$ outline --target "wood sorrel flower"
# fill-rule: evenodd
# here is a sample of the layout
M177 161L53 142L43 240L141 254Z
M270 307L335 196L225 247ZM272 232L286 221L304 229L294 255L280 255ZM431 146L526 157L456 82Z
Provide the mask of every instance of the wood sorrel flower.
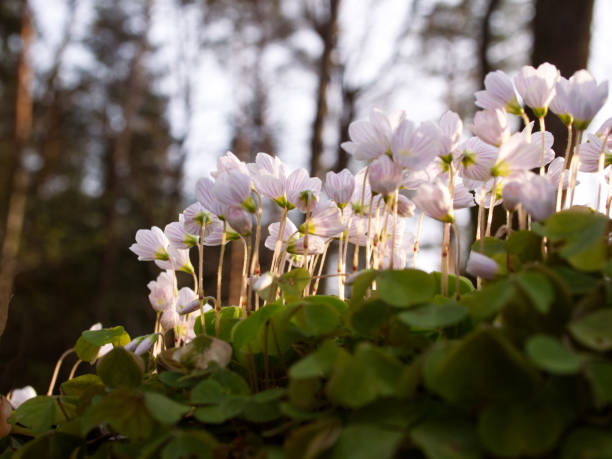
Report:
M225 207L221 201L216 198L214 191L215 182L207 177L199 179L196 184L196 199L203 207L217 217L222 217Z
M175 292L175 285L174 274L170 269L159 274L155 281L150 281L147 285L150 291L148 298L153 309L157 311L163 311L174 304Z
M352 122L349 126L349 136L351 141L341 143L342 148L358 160L370 161L381 155L389 152L391 148L392 137L396 128L405 118L405 112L401 112L388 116L378 109L372 109L368 120L359 120Z
M476 100L475 104L480 107L486 110L504 109L509 113L520 116L522 108L518 102L512 81L506 73L500 70L492 72L489 72L484 79L485 90L482 90L475 93Z
M429 217L445 222L454 222L451 206L451 196L448 187L440 181L436 181L432 183L425 183L420 186L412 199L415 205L425 212Z
M472 250L468 259L466 267L467 272L475 276L488 280L494 279L500 269L496 261L487 256Z
M225 172L218 175L212 192L214 196L225 208L223 212L225 214L227 208L234 207L241 207L254 214L256 207L251 195L251 176L237 170L230 170L229 172Z
M182 287L178 292L176 299L175 306L177 313L181 315L188 314L195 311L199 308L199 302L197 294L189 287Z
M171 307L164 310L161 315L160 322L163 330L166 331L173 329L178 325L179 321L179 315L174 307Z
M171 246L168 249L169 260L155 260L156 265L160 268L166 270L171 269L169 270L182 271L191 274L195 271L189 257L189 249L179 249Z
M437 157L443 149L441 141L442 132L439 126L432 122L425 122L420 124L418 128L409 120L404 120L399 125L394 133L391 145L391 149L394 161L407 168L413 170L419 170L423 169Z
M491 145L474 136L461 144L458 148L460 153L459 160L459 173L462 177L473 180L482 181L488 180L491 176L491 170L497 159L498 149Z
M485 142L492 145L499 146L503 144L510 136L511 132L507 112L501 109L494 109L492 110L485 110L477 112L474 117L473 124L471 129L473 133Z
M136 243L132 244L129 249L138 256L138 261L169 260L168 250L169 242L163 231L158 227L154 226L150 230L146 229L141 229L136 232Z
M19 406L28 400L37 396L36 390L31 386L29 385L24 387L12 390L8 398L12 408L16 410Z
M248 236L251 232L253 223L252 222L253 216L243 208L234 206L228 208L226 212L226 219L230 226L239 234L243 236Z
M332 171L327 172L325 180L325 189L329 198L335 202L341 209L345 207L348 202L350 202L352 196L355 189L355 178L351 172L347 169L343 169L339 174Z
M199 235L202 227L210 222L212 217L210 212L202 206L199 202L195 202L185 209L182 214L183 218L184 229L189 233L195 235Z
M165 235L169 241L171 247L182 249L187 249L193 247L198 244L199 236L189 233L185 230L184 223L180 221L176 222L172 222L167 225L164 230Z
M539 118L546 115L549 105L556 93L556 83L560 76L559 70L552 64L547 62L540 65L537 69L531 66L523 66L518 74L514 77L514 83L519 94L523 99L526 105L530 107L533 111L535 116Z
M299 168L294 171L287 177L286 186L286 199L290 204L305 213L312 210L318 201L322 183L320 179L316 177L310 177L305 168Z
M568 81L569 87L569 105L570 113L574 121L574 127L578 130L585 130L597 113L602 108L606 101L608 96L608 81L598 84L593 76L586 70L579 70L573 74Z
M580 162L579 170L583 172L597 172L600 155L603 149L604 157L604 167L609 166L612 162L612 138L607 139L607 144L604 149L602 139L592 134L586 134L586 141L580 144L579 150Z
M548 177L538 175L530 173L528 178L522 184L519 195L521 203L524 209L531 215L534 220L541 221L546 219L555 212L556 198L556 188L551 182Z
M393 161L386 155L381 155L370 164L369 179L371 190L386 196L394 192L400 185L403 178L401 166Z
M246 175L249 175L249 171L245 162L242 161L234 155L231 151L227 151L225 155L217 159L216 165L218 170L211 172L211 176L216 179L220 174L226 173L235 170L240 172Z

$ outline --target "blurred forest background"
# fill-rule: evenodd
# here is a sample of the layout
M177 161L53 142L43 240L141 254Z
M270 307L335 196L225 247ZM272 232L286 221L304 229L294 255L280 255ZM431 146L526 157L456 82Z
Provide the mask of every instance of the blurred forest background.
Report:
M468 121L474 111L473 92L479 89L486 73L497 68L513 73L523 64L551 61L567 76L588 64L594 19L608 0L47 0L1 0L0 5L0 237L0 393L28 384L45 391L56 358L74 343L82 330L101 320L105 327L122 323L133 336L151 331L155 316L148 304L146 284L159 272L151 263L139 263L128 249L137 229L169 223L194 198L194 182L214 168L215 159L229 149L248 162L259 150L276 154L293 167L306 166L315 175L356 165L339 147L352 120L366 116L372 105L390 111L404 108L413 120L436 119L449 107ZM232 302L232 277L231 263L227 263L226 302ZM611 68L601 64L594 73L599 80ZM216 260L215 249L206 249L206 255ZM7 327L1 331L9 304ZM214 294L213 281L205 283Z

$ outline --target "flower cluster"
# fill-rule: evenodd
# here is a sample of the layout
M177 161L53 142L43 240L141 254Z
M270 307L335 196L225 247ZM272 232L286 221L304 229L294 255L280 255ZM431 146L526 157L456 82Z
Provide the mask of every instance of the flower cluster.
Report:
M315 294L320 277L332 275L322 272L329 247L337 249L338 296L343 299L347 275L360 269L398 269L415 265L420 228L415 236L405 230L406 220L418 212L419 226L424 214L445 224L442 246L442 294L447 293L451 228L456 240L455 272L459 272L461 251L454 211L478 205L478 238L482 241L491 234L493 208L503 204L509 218L501 233L511 233L515 216L520 229L550 216L556 210L572 206L577 170L599 173L602 184L609 183L609 165L612 160L609 120L596 134L587 134L582 143L583 132L607 98L607 83L598 84L585 69L566 80L553 65L546 63L536 68L524 66L513 80L502 71L491 72L485 79L485 89L476 93L476 105L484 110L477 112L470 127L473 137L464 137L464 122L451 110L435 122L414 123L402 112L387 114L374 108L367 119L354 121L349 128L349 138L341 147L364 165L355 175L347 169L326 174L324 182L301 168L292 171L277 157L259 152L253 163L245 163L230 152L218 159L215 172L197 181L195 201L161 231L160 227L138 231L131 249L142 260L154 261L163 271L149 285L151 306L158 312L158 329L173 329L178 340L190 340L196 315L203 316L206 301L214 301L217 318L221 307L221 275L225 244L235 241L244 247L240 304L246 314L258 307L260 298L267 301L277 298L276 282L282 274L296 268L305 269L313 282L306 286L303 294ZM202 272L204 246L220 246L216 300L204 295ZM555 159L552 134L545 130L544 117L550 108L566 125L571 136L564 156ZM496 263L482 255L473 253L467 271L486 279L495 276ZM281 219L267 224L267 233L263 233L262 212L271 205L277 207ZM260 240L273 254L270 266L261 267L259 260ZM176 271L193 276L193 288L177 288ZM535 122L529 119L523 106L529 107L539 122L539 132L534 132ZM190 261L190 249L198 250L198 274ZM525 128L513 133L514 117L521 117ZM575 152L571 145L574 130L577 138Z

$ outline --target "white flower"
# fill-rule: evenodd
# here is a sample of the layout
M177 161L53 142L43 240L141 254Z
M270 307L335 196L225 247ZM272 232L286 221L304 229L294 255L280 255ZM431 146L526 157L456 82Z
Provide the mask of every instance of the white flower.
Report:
M256 208L253 200L251 196L251 177L247 174L243 173L238 170L231 170L228 172L220 173L217 177L212 193L217 200L221 203L224 208L224 214L228 207L241 207L250 212L255 212Z
M497 176L507 176L514 172L528 170L541 166L541 144L537 142L527 142L524 133L515 133L500 147L496 164L492 167L492 175ZM551 160L545 156L545 164Z
M556 83L560 76L559 70L553 65L547 62L542 64L536 69L531 66L525 66L520 70L519 74L515 76L514 81L517 90L527 106L533 110L535 116L539 118L545 116L551 102L556 93Z
M485 181L491 177L491 170L497 159L498 149L491 145L481 140L477 137L472 137L461 144L458 148L460 152L459 163L459 172L461 176L472 180Z
M606 102L608 94L608 81L603 82L598 85L596 81L590 73L586 70L578 70L566 83L562 83L564 92L565 102L568 106L569 110L569 114L573 117L574 123L574 127L578 130L583 130L587 128L593 118ZM561 89L558 83L557 90Z
M209 246L220 246L223 239L224 227L224 223L217 219L214 220L206 227L204 239L204 245ZM225 231L226 235L225 239L225 243L227 243L234 240L239 239L239 234L234 231L227 223Z
M559 185L561 178L562 172L564 169L564 165L565 161L563 157L557 157L549 164L547 170L546 175L556 190ZM567 188L569 184L569 172L564 175L564 182L562 186L563 190Z
M209 178L205 177L199 179L196 184L196 197L199 203L206 209L216 216L221 217L225 209L223 203L214 195L215 182Z
M413 198L413 202L430 217L445 222L452 222L453 220L451 205L451 196L448 187L440 181L436 181L432 183L425 183L420 186Z
M253 219L252 215L243 208L233 206L228 208L225 216L227 221L234 230L239 234L243 236L247 236L251 233L253 221L251 220Z
M405 116L404 112L388 116L378 109L372 109L368 120L359 120L352 122L349 126L349 136L351 141L341 143L342 148L358 160L369 161L377 157L390 151L391 147L391 141L395 127L404 120Z
M185 209L182 214L183 216L183 223L185 231L194 235L200 235L201 227L210 222L212 217L210 211L206 210L199 202L195 202Z
M190 287L184 287L179 290L176 298L175 307L178 314L182 315L191 313L199 308L199 302L197 294Z
M397 206L398 216L403 218L410 217L414 216L415 204L409 199L401 194L398 194L398 202Z
M321 187L321 180L315 177L311 178L305 168L299 168L294 171L287 177L286 186L286 194L287 200L291 205L296 207L303 212L311 211L318 201Z
M29 385L24 387L12 390L9 396L8 395L8 400L12 406L15 410L22 404L26 401L37 396L36 390L31 386Z
M256 157L256 161L247 165L249 169L254 185L258 192L276 202L281 206L285 206L287 202L281 202L281 199L285 197L285 193L286 181L288 176L288 172L286 167L278 157L273 157L265 153L258 153Z
M495 278L499 270L499 266L494 260L487 256L477 252L471 251L466 267L466 271L474 276L480 277L487 280L490 280Z
M518 178L517 178L504 183L502 193L503 205L505 209L511 211L515 210L520 203L520 192L522 185L522 181Z
M369 183L366 179L366 168L362 168L355 176L355 186L353 194L351 198L351 208L354 214L363 214L367 213L367 208L369 205L371 198L371 191ZM364 184L364 179L365 181L365 187Z
M275 250L276 241L278 240L280 228L280 222L276 222L268 225L268 230L269 234L264 243L265 247L271 250ZM290 240L294 241L297 237L298 230L291 220L287 219L286 220L283 236L281 240L286 245Z
M113 349L113 345L111 343L107 343L99 348L97 358L101 358ZM90 326L89 330L102 330L103 326L102 327L102 323L98 322Z
M162 311L170 307L174 304L175 290L175 280L174 273L170 270L160 273L155 281L150 281L147 285L150 291L148 298L154 310L158 311Z
M368 175L371 190L386 196L396 191L402 182L403 176L401 166L393 161L386 155L382 155L375 159L370 165L369 176Z
M325 238L329 238L337 236L345 230L345 225L341 222L339 212L335 205L328 202L326 203L320 203L313 211L311 216L308 221L308 233ZM302 225L301 230L302 232L306 232L305 225Z
M340 208L344 208L351 198L355 189L355 178L351 172L347 169L343 169L339 174L331 171L327 172L325 183L325 189L328 195Z
M507 112L501 109L495 109L493 110L485 110L477 112L474 117L472 129L471 129L473 133L485 142L492 145L499 146L503 144L510 136L510 127Z
M586 141L580 144L578 149L580 161L579 170L583 172L597 172L599 165L599 157L602 152L603 140L592 134L586 134ZM612 139L609 138L607 142L606 148L603 149L604 157L604 166L607 167L612 161Z
M454 152L460 140L463 130L463 123L458 114L452 111L447 111L440 119L439 124L441 131L441 135L440 139L441 143L441 150L439 154L443 156Z
M391 149L394 161L407 168L413 170L418 170L423 169L435 158L443 151L443 145L441 140L442 132L439 126L432 122L427 122L421 123L418 128L409 120L405 120L400 123L395 132L391 144Z
M520 115L522 109L519 103L511 80L507 74L500 70L489 72L486 76L484 82L485 90L476 92L476 105L486 110L503 109L512 114Z
M231 151L227 151L225 155L217 159L217 170L211 173L212 177L216 179L220 174L226 173L232 171L238 171L246 175L249 175L249 171L246 164L235 156Z
M195 271L189 257L189 249L178 249L174 247L169 247L168 250L169 260L155 260L156 265L161 269L165 270L169 270L182 271L191 274Z
M164 232L172 247L180 249L187 249L197 245L200 237L186 232L183 222L179 221L170 223L165 227Z
M531 215L534 220L541 221L546 219L555 212L556 200L556 189L547 177L534 174L530 174L529 178L523 182L519 195L521 203L524 209Z
M167 331L173 329L178 325L179 321L179 316L175 308L168 308L163 311L160 319L160 323L164 331Z
M260 275L256 279L253 284L253 288L256 292L260 292L268 288L272 284L274 280L274 276L269 272L265 272Z
M132 244L129 249L133 252L138 255L138 260L141 261L164 260L168 260L169 256L167 251L169 244L168 240L161 229L155 226L150 229L139 229L135 235L136 243Z
M403 269L411 264L414 254L413 248L415 239L412 233L398 231L394 242L392 234L388 239L382 260L382 269L391 269L391 246L395 241L395 248L393 251L393 269Z

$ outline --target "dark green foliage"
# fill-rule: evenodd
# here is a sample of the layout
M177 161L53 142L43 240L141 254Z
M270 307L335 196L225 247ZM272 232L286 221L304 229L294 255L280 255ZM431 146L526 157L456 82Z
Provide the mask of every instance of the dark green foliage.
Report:
M225 308L224 340L202 334L181 349L164 351L158 361L134 356L121 347L126 342L122 326L83 334L81 339L95 348L110 342L116 347L97 362L97 375L86 375L62 383L60 396L40 396L23 404L10 418L15 430L2 447L27 457L68 454L78 449L77 457L142 457L401 458L455 459L532 457L574 459L612 457L611 413L612 403L612 316L611 285L607 247L602 261L588 262L593 246L600 245L599 232L584 226L601 220L583 211L570 211L571 225L562 218L563 230L555 216L538 230L550 236L547 256L541 257L541 236L524 231L502 245L487 240L486 249L508 265L509 271L476 291L461 280L460 298L439 296L439 275L414 270L365 272L354 281L352 298L346 303L332 296L301 297L301 273L285 279L284 300L271 303L242 319L239 308ZM222 357L227 350L232 359L209 357L216 352Z

